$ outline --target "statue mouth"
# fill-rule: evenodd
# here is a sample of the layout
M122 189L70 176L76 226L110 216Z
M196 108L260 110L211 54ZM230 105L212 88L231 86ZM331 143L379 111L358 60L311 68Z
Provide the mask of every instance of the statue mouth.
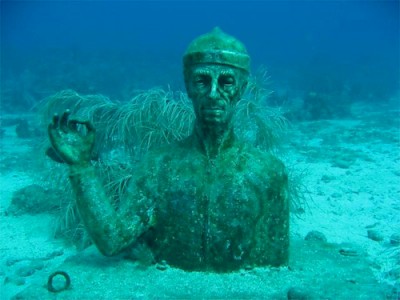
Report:
M211 108L206 107L206 108L201 109L204 111L202 112L209 113L221 113L225 110L223 108L217 107L209 107Z
M221 117L224 113L224 110L220 108L206 108L201 111L203 111L203 115L208 118L217 118Z

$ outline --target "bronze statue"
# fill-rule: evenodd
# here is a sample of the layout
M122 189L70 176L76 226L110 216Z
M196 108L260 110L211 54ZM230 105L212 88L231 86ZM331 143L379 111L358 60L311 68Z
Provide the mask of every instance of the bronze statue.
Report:
M250 59L243 44L233 37L226 34L217 28L210 32L195 39L189 46L183 58L185 83L188 95L192 101L196 117L192 134L186 139L151 152L137 165L125 197L117 209L111 204L90 160L95 138L95 129L89 122L70 119L68 110L60 116L55 115L49 127L49 137L54 149L61 159L69 165L70 179L77 198L77 206L81 217L94 243L104 255L115 255L129 248L139 240L144 243L152 250L156 261L166 261L169 265L188 270L211 271L231 271L246 267L285 265L288 261L289 235L289 211L288 180L284 165L279 159L252 146L241 142L235 138L232 122L236 104L240 101L248 83ZM76 129L79 124L87 128L87 134L83 135Z

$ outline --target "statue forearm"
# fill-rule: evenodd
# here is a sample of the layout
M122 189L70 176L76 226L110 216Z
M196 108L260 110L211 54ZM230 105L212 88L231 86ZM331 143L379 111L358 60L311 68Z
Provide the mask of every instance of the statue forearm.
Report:
M89 165L83 166L70 166L70 180L74 191L76 195L76 201L78 210L81 218L94 243L104 255L109 256L117 254L127 247L142 233L143 227L139 217L134 216L129 219L124 216L117 213L106 194L93 166Z

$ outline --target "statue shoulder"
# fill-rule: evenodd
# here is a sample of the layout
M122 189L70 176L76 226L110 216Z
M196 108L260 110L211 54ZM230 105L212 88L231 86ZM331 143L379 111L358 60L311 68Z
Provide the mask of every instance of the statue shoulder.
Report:
M287 173L286 168L284 162L272 153L264 151L252 146L245 150L253 157L254 162L258 167L260 171L265 174L269 174L271 176L287 177Z

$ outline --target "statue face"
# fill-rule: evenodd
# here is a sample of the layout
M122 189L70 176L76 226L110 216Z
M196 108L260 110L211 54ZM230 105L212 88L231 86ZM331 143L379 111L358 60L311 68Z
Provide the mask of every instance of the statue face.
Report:
M208 64L202 64L189 67L185 72L185 80L188 94L192 101L197 119L205 125L209 126L228 125L232 118L236 104L240 99L247 85L247 78L245 72L236 68L228 66Z

